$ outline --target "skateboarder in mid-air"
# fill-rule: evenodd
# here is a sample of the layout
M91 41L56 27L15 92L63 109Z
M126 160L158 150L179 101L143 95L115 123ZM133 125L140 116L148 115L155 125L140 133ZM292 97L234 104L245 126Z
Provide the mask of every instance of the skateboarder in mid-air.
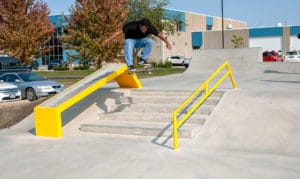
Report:
M122 34L123 33L125 34L125 38L124 49L125 60L130 71L134 71L135 70L133 66L133 52L134 48L142 48L139 64L148 65L150 65L148 61L147 61L152 49L152 40L149 38L147 38L149 34L152 34L158 37L163 41L165 42L168 49L171 49L171 45L167 39L166 37L165 37L160 33L158 31L152 24L150 20L145 18L140 19L142 20L134 21L125 24L122 29L118 31L113 34L107 39L103 41L103 45L107 45L116 37Z

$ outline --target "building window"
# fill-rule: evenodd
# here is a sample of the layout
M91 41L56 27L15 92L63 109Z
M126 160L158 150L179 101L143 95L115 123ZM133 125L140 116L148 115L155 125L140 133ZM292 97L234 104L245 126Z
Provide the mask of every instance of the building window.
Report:
M206 25L206 30L209 30L207 31L212 30L212 25Z
M182 30L183 22L181 21L177 21L176 26L176 28L177 32L183 31Z
M62 36L62 30L61 28L57 28L53 34L49 42L45 44L44 44L42 48L46 49L50 49L43 55L42 56L42 63L43 65L47 65L48 64L50 60L59 59L63 60L63 49L62 44L59 40L58 38L61 34Z

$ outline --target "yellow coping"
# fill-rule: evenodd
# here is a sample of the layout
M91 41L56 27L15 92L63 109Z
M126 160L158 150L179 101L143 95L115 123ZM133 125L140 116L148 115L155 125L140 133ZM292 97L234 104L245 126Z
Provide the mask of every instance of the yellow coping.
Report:
M65 110L72 106L109 82L113 80L116 80L119 86L123 88L142 88L142 85L136 75L137 74L129 74L127 70L127 66L124 64L113 72L109 73L99 80L94 82L89 86L84 89L77 94L73 96L54 106L47 106L47 103L56 98L60 95L64 95L64 93L58 94L54 96L45 102L34 108L35 130L36 136L53 137L62 137L62 124L61 113ZM65 90L72 90L72 86ZM78 82L79 83L84 82L84 79Z

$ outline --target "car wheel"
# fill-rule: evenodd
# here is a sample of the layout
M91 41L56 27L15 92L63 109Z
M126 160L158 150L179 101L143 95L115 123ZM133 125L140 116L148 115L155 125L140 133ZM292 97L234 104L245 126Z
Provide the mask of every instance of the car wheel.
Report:
M26 97L29 101L33 101L37 99L36 93L35 93L34 89L30 88L29 87L26 91Z

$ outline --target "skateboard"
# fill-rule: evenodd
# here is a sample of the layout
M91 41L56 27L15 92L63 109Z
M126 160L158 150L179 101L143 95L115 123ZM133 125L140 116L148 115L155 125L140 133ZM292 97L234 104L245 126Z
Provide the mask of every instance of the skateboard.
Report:
M128 70L129 75L130 74L134 74L136 72L144 72L142 73L148 72L148 74L149 74L153 73L151 72L153 69L154 68L150 65L144 65L144 67L143 68L139 68L132 70Z

